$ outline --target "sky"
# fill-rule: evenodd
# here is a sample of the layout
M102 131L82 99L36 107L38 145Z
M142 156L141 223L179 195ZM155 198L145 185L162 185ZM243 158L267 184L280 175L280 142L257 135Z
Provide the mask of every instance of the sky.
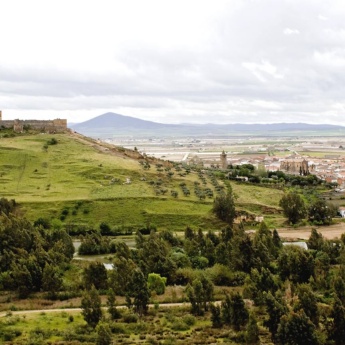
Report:
M82 122L107 112L113 112L156 122L169 123L264 123L291 122L319 123L345 125L345 0L93 0L5 0L0 2L0 107L4 119L42 119L67 118L69 122Z

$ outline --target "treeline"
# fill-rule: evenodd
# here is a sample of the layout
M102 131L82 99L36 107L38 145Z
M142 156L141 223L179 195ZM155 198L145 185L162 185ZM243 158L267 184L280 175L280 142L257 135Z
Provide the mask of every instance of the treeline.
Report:
M16 290L21 298L26 297L32 292L46 291L52 296L61 289L63 272L67 267L73 256L74 249L71 237L62 229L46 229L41 225L34 226L27 220L19 216L15 215L17 207L15 201L9 201L5 199L0 199L0 206L1 211L0 220L0 290Z
M138 232L136 236L136 249L130 249L124 242L117 242L115 254L112 260L114 269L106 272L102 265L98 265L99 272L86 273L88 286L97 286L102 289L109 289L127 297L128 305L134 305L136 311L145 314L151 290L147 286L148 277L154 273L162 285L160 278L166 278L166 284L177 284L186 286L186 295L191 303L191 313L195 315L209 314L214 328L230 327L239 334L239 342L246 342L246 338L257 339L252 343L259 343L259 333L258 318L262 320L260 324L270 332L272 340L275 344L342 344L345 325L345 235L339 240L326 240L314 229L308 241L309 251L294 245L283 245L276 231L271 232L263 222L255 235L250 236L242 229L225 228L218 233L198 231L186 228L184 238L177 237L169 231L153 232L146 237ZM235 292L224 296L224 301L219 305L213 305L214 286L241 286L242 293ZM254 308L248 308L243 298L254 302ZM100 274L103 270L103 278L99 281Z
M70 286L65 285L66 272L75 265L71 262L74 250L71 238L64 230L52 227L49 223L39 220L32 225L26 220L15 215L16 204L3 202L0 227L0 289L16 291L20 297L25 297L32 292L46 291L51 298L65 291L72 291L82 297L81 303L84 318L91 328L107 327L102 317L100 294L107 294L108 312L114 320L122 314L116 307L115 295L125 296L127 307L135 314L142 316L147 313L150 296L164 293L166 285L181 285L185 287L185 298L191 302L190 314L202 315L210 319L214 328L231 328L236 334L235 342L255 344L259 342L260 329L266 329L274 344L343 344L345 333L345 234L338 240L327 240L314 229L307 243L309 250L293 245L283 245L277 231L271 231L263 222L255 234L249 234L239 226L227 226L218 232L197 230L187 227L181 237L167 230L158 232L153 228L148 236L137 231L135 238L135 248L129 248L127 244L121 241L110 242L108 237L95 232L89 234L81 241L91 246L111 244L113 254L107 258L112 268L107 270L103 263L95 262L79 264ZM214 304L214 290L216 286L230 287L231 293L225 293L221 304Z

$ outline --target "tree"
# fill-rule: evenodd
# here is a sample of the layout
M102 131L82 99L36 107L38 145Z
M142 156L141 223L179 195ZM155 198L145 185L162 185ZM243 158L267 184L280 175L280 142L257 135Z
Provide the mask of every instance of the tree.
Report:
M339 298L335 297L330 316L332 320L328 328L328 335L330 339L334 341L335 344L340 345L344 344L345 334L345 309L341 302Z
M313 322L316 327L318 327L319 317L319 312L317 304L317 300L315 295L308 284L303 284L299 285L297 290L298 300L294 307L294 311L303 310L308 318Z
M288 311L286 304L280 299L272 295L270 291L266 296L266 308L268 316L268 317L269 318L264 321L264 326L268 328L272 336L272 340L276 340L276 336L281 317Z
M105 266L100 262L91 262L88 267L85 267L84 270L83 275L85 287L88 289L93 285L94 285L96 289L107 289L107 272Z
M317 232L317 231L314 227L311 232L311 234L307 242L308 248L308 249L312 249L320 251L322 248L324 244L324 240L322 234Z
M228 325L232 327L235 331L239 331L243 325L244 326L247 323L249 314L242 297L238 292L235 293L227 294L225 299L221 305L221 311L222 319L223 323Z
M163 277L162 277L158 274L154 273L150 273L148 276L148 282L147 282L149 290L151 291L155 291L157 295L161 295L164 294L165 290L166 282L167 278Z
M233 195L232 193L228 191L227 193L224 193L220 195L215 198L214 203L212 210L215 215L221 220L228 223L230 225L232 225L234 221L236 215L235 210L235 205Z
M115 293L113 289L109 289L108 293L108 297L107 301L108 311L111 316L112 319L114 320L120 318L121 314L119 310L116 307L116 298Z
M251 274L250 277L246 278L246 291L250 297L254 301L255 305L265 305L265 300L266 294L269 290L274 294L278 289L278 285L275 281L273 276L269 270L263 267L260 272L256 268L251 270Z
M110 345L112 342L112 335L111 330L108 324L103 322L101 322L97 325L96 329L97 335L96 345Z
M88 325L94 328L96 327L102 316L101 301L100 297L98 293L98 292L94 286L93 285L90 291L86 290L84 293L81 301L82 313L83 316Z
M316 334L315 330L315 326L306 315L302 309L296 313L295 312L291 312L287 315L282 316L278 329L277 336L281 344L288 345L294 345L298 344L309 345L315 345L319 344Z
M247 325L246 334L246 344L251 345L258 344L259 342L259 328L257 324L257 321L253 313L251 313L249 317L249 320Z
M43 270L42 285L44 291L47 291L50 297L53 298L55 297L57 292L61 289L62 285L62 279L61 274L57 266L51 265L47 263L44 268Z
M131 286L131 294L134 299L133 303L134 307L134 309L140 316L147 313L150 295L144 275L140 269L136 269L133 274Z
M136 251L137 257L137 261L140 268L146 277L150 273L156 273L168 278L166 279L169 281L176 269L175 263L171 260L170 255L170 245L160 237L158 233L151 231L149 236L146 238L141 238L140 243L141 247Z
M208 311L208 303L212 300L213 296L213 285L210 280L203 276L199 279L194 279L192 285L188 284L186 289L187 295L191 303L192 309L192 313L195 315L203 315L204 311Z
M284 195L281 199L278 206L282 207L284 215L287 217L290 223L295 224L299 221L305 216L306 212L305 204L303 200L300 195L295 192L289 192L288 194Z
M282 280L289 279L295 283L304 283L308 282L309 278L314 275L315 265L315 260L310 252L299 247L294 245L290 245L288 246L284 246L277 260L278 264L278 268L279 274Z
M221 307L219 305L211 304L210 308L211 314L212 327L214 328L218 328L222 327L221 311Z
M308 216L309 220L316 223L317 224L322 224L327 225L331 224L332 220L332 217L336 215L336 209L331 204L327 204L325 200L319 199L310 205L308 212Z
M337 296L343 305L345 302L345 283L341 276L338 276L334 278L333 285L333 289Z

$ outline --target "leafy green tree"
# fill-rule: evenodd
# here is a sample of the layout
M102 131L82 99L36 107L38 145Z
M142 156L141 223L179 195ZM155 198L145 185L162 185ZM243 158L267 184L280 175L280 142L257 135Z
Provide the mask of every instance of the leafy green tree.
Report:
M220 195L215 198L214 203L212 210L215 215L221 220L228 223L230 225L232 225L236 216L235 209L235 205L233 195L231 192L227 192Z
M148 310L148 306L150 295L144 275L140 269L136 269L133 274L131 285L131 295L134 299L133 302L134 310L140 315L146 314Z
M227 294L224 300L221 305L221 310L222 322L227 325L231 326L235 331L239 331L248 321L249 314L242 297L238 292L235 293Z
M254 345L259 343L259 328L257 324L257 321L253 313L250 313L249 318L249 319L246 330L246 344Z
M281 199L278 206L282 207L284 215L287 217L290 223L295 224L301 220L306 215L306 211L305 204L303 200L300 195L295 192L289 192L288 194L284 195Z
M12 265L11 274L13 278L13 282L16 285L19 297L21 298L25 298L29 296L30 292L34 290L33 286L32 277L28 269L24 263L20 264L14 264Z
M314 228L313 227L309 238L307 242L308 248L311 249L321 251L324 245L324 240L322 234L317 232L318 231Z
M251 240L247 233L236 233L234 237L231 242L232 247L231 258L231 265L233 269L249 273L256 264L256 257L254 248Z
M173 275L176 270L176 264L171 260L170 253L170 248L169 244L160 237L158 233L151 231L150 235L146 239L142 239L141 247L137 251L137 261L139 266L142 271L146 276L150 273L156 273L167 278L168 281L170 281Z
M91 232L82 237L80 247L79 245L78 253L81 255L95 255L108 253L110 252L110 248L109 241L100 234L96 232Z
M47 263L44 268L43 272L42 283L43 290L48 292L49 296L52 298L54 298L59 290L62 288L63 281L62 279L62 275L58 267Z
M266 310L269 318L264 321L264 326L268 328L272 336L272 339L275 341L281 317L287 313L287 307L283 300L273 295L270 291L266 296Z
M15 213L18 205L14 199L10 200L7 199L2 197L1 199L0 197L0 214L3 213L8 216L11 214L9 213Z
M332 220L332 217L336 215L336 211L334 207L330 204L326 203L326 201L321 199L317 200L311 204L308 210L308 216L309 220L316 223L317 224L322 224L327 225L331 224Z
M279 274L282 280L290 279L295 283L307 283L310 277L314 276L315 262L313 257L310 252L299 247L294 245L284 246L284 247L279 256L277 261Z
M306 315L302 309L298 312L290 312L289 314L282 316L279 327L278 328L277 337L280 343L286 345L294 345L298 344L309 345L315 345L319 344L318 338L317 338L315 326Z
M213 285L210 280L203 276L199 279L194 279L192 285L188 284L186 288L187 295L191 304L192 308L192 313L195 315L203 315L208 309L208 304L213 298Z
M104 322L99 322L96 328L97 336L96 345L111 345L112 343L112 335L111 330L108 324Z
M308 318L313 322L316 327L318 327L319 319L319 312L317 304L317 299L315 295L311 289L310 285L306 284L303 284L299 285L297 290L298 300L294 307L294 311L303 310Z
M111 229L107 222L101 222L101 224L99 226L100 231L103 236L111 235Z
M272 237L272 241L274 246L279 253L279 249L281 249L283 245L277 230L275 228L273 231Z
M202 308L202 300L203 290L201 282L199 279L195 279L192 285L188 284L186 288L186 292L189 300L191 304L191 310L192 314L197 315L203 315L204 311Z
M120 318L121 314L119 310L116 306L116 298L115 293L113 289L109 289L108 292L107 297L107 303L108 309L107 309L113 320Z
M101 289L107 289L108 285L107 280L107 271L103 263L99 262L91 262L88 266L84 268L83 274L83 278L86 289L90 289L92 285L98 290Z
M166 282L167 279L164 277L162 277L158 274L154 273L150 273L148 276L148 282L147 282L149 290L152 292L153 291L155 291L157 295L161 295L164 294L165 290Z
M270 271L263 267L260 272L257 268L251 270L250 277L246 278L245 290L249 297L254 301L255 305L264 305L267 292L269 291L274 294L278 289L279 287Z
M114 269L109 272L109 285L118 294L123 296L127 294L130 289L131 284L134 272L138 268L132 259L127 259L124 257L119 255L118 251L114 260L113 261Z
M340 276L338 276L334 278L333 285L333 289L337 296L343 305L345 302L345 283L342 277Z
M335 297L330 316L331 320L330 324L328 326L328 336L330 340L333 340L336 345L342 345L344 344L345 336L345 309L339 298Z
M219 305L211 304L210 307L211 315L212 327L215 328L221 328L222 326L221 312L221 308Z
M102 317L101 300L99 295L98 292L94 286L89 290L86 290L83 295L81 302L82 314L87 324L93 328L95 328Z

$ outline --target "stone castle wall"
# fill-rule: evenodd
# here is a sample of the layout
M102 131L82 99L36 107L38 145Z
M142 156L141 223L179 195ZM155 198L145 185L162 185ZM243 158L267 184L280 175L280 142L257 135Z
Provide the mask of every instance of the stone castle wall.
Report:
M37 130L48 133L54 133L63 132L67 130L67 119L41 120L1 120L0 116L0 127L11 128L16 132L23 132L24 128Z

